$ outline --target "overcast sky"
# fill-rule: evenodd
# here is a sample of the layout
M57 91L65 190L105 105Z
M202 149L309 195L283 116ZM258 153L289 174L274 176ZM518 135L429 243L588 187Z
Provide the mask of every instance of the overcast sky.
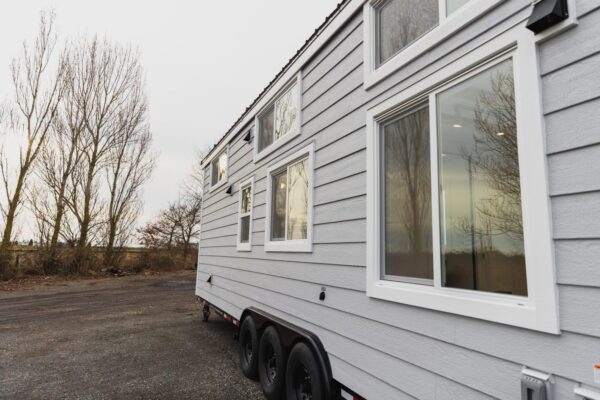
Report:
M35 35L40 10L53 8L57 15L57 25L62 38L96 34L139 48L146 73L154 147L159 153L159 163L152 180L144 189L145 207L142 219L149 218L176 196L180 183L194 161L195 152L211 145L228 129L244 110L334 8L338 0L241 0L219 1L197 0L142 1L126 0L25 0L21 1L1 1L0 10L0 101L11 95L9 63L18 53L23 40ZM23 221L23 232L31 228Z

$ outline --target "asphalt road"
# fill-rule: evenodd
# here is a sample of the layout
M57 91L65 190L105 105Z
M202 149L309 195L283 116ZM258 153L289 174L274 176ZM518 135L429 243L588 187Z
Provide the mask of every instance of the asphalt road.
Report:
M31 290L0 294L0 399L210 399L237 400L264 399L258 384L243 377L238 365L237 342L233 341L234 328L214 315L207 324L201 321L200 307L195 301L193 271L164 277L148 277L118 278L65 285L42 290Z

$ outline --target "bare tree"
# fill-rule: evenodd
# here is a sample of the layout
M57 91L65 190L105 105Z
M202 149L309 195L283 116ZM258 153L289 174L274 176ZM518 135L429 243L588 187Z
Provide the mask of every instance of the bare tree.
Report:
M23 203L29 176L34 163L45 143L56 115L62 92L62 77L64 73L64 58L60 57L55 71L53 68L54 52L57 40L54 27L55 14L42 12L38 32L32 47L24 42L21 56L13 61L11 65L12 82L14 89L14 103L11 108L11 129L19 136L21 144L19 150L18 164L13 167L5 155L0 163L0 171L6 196L6 204L2 207L5 223L0 250L0 254L4 254L10 245L14 229L15 219ZM0 264L0 273L2 273L5 263Z
M125 133L133 126L136 133L145 124L146 108L143 98L142 70L137 53L131 49L94 38L90 41L80 43L76 48L71 58L75 105L81 112L84 124L79 138L80 160L71 175L71 192L67 203L77 222L79 234L76 247L83 250L97 240L103 225L108 219L112 219L114 227L119 223L114 221L124 214L122 201L115 198L119 196L133 200L133 195L124 195L128 190L122 186L123 173L133 173L139 175L135 180L143 182L146 178L139 180L140 175L136 168L131 169L121 163L116 172L117 179L111 179L113 195L106 205L101 197L100 176L108 168L110 169L119 153L119 148L128 150L122 154L129 154L130 145L123 146L127 141ZM132 103L144 111L135 116L128 116ZM106 209L111 218L103 218L102 214ZM82 261L83 253L81 253L78 262ZM136 183L134 193L140 187ZM114 168L111 175L115 176Z
M171 206L171 212L179 230L179 243L183 250L184 257L187 256L189 250L193 239L198 237L200 225L200 215L202 200L200 197L195 199L181 200L177 203Z
M122 130L119 138L109 152L109 164L106 170L106 179L109 190L109 198L107 210L106 243L106 262L114 265L114 245L121 247L127 242L131 234L131 227L135 222L141 208L141 188L150 177L156 160L151 150L151 135L146 121L147 107L140 87L134 91L130 103L121 114L121 122Z

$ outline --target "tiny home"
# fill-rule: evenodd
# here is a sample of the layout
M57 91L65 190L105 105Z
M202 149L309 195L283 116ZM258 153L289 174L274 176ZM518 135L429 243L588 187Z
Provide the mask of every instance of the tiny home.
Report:
M214 311L239 327L240 364L247 377L259 379L269 399L600 399L600 0L344 0L218 142L203 161L205 181L196 293L205 305L205 316Z

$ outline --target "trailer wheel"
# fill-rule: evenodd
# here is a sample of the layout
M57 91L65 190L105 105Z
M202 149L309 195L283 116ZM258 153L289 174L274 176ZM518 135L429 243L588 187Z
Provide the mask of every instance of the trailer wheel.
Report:
M255 322L251 316L247 316L243 321L239 333L240 355L240 362L241 368L245 376L251 379L257 379L258 375L258 350L259 346L258 335Z
M288 359L286 377L286 388L287 400L325 400L325 392L324 377L312 351L305 343L299 342L293 348Z
M283 396L285 388L285 367L286 359L283 346L277 331L273 326L269 326L265 330L262 335L260 340L258 356L258 363L259 379L265 396L270 400L280 400Z

